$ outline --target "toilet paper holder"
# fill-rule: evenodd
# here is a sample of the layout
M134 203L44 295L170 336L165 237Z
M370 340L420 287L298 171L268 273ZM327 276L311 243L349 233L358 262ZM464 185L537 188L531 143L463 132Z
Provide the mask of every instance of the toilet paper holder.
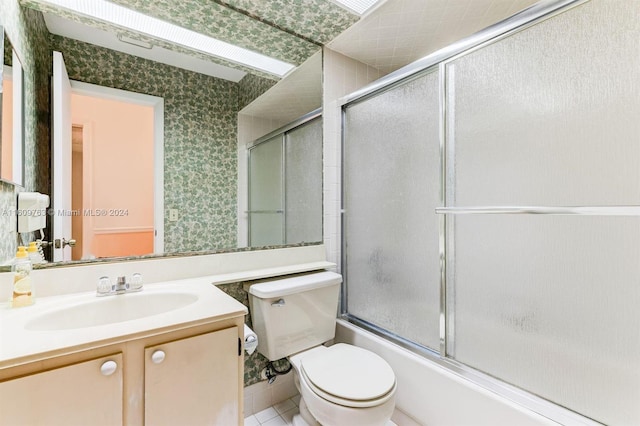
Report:
M258 344L258 339L257 335L251 328L244 324L244 349L248 355L252 355L257 348Z

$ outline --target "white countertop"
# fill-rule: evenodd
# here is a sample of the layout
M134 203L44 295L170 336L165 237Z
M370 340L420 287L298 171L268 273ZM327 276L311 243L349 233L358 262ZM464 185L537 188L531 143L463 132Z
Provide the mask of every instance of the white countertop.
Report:
M12 309L5 305L0 308L0 369L6 368L51 356L56 356L74 349L78 350L168 331L230 318L247 314L246 307L213 285L210 277L203 277L145 285L141 292L97 298L94 291L39 298L33 306ZM29 322L42 315L46 315L59 310L108 299L133 297L153 300L153 295L159 293L169 294L164 299L179 298L178 293L192 295L195 301L172 310L139 318L106 324L67 329L41 330L29 329ZM112 302L118 303L125 299L117 299Z

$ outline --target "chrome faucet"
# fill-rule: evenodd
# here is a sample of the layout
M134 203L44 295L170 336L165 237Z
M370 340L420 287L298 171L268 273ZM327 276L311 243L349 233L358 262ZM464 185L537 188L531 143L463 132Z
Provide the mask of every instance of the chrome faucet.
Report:
M111 280L106 276L100 277L97 287L96 294L98 297L123 294L125 293L141 291L143 289L142 276L140 273L136 273L131 276L131 281L127 283L126 276L118 276L116 284L111 284Z
M117 278L117 282L115 288L115 292L119 294L126 292L130 287L130 283L126 283L126 277L124 276L120 276Z

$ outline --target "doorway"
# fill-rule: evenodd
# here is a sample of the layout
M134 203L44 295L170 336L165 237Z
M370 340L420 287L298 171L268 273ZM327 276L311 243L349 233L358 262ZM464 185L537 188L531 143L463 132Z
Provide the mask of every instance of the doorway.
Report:
M145 99L144 95L71 81L71 109L72 139L71 172L72 176L71 201L72 211L71 226L76 245L71 252L71 260L145 255L162 252L162 244L157 243L157 229L163 227L162 192L158 190L158 181L162 182L162 160L163 152L161 144L163 129L156 124L158 113L157 98Z

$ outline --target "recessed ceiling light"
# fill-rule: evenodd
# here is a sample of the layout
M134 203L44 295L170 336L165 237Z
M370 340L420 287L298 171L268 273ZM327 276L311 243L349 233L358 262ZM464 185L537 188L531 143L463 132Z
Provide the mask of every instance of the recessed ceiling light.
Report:
M381 0L332 0L342 5L360 15L362 15L373 6Z
M195 50L218 57L281 77L290 71L296 66L271 57L231 44L126 8L104 0L35 0L39 3L55 6L95 19L106 22Z

